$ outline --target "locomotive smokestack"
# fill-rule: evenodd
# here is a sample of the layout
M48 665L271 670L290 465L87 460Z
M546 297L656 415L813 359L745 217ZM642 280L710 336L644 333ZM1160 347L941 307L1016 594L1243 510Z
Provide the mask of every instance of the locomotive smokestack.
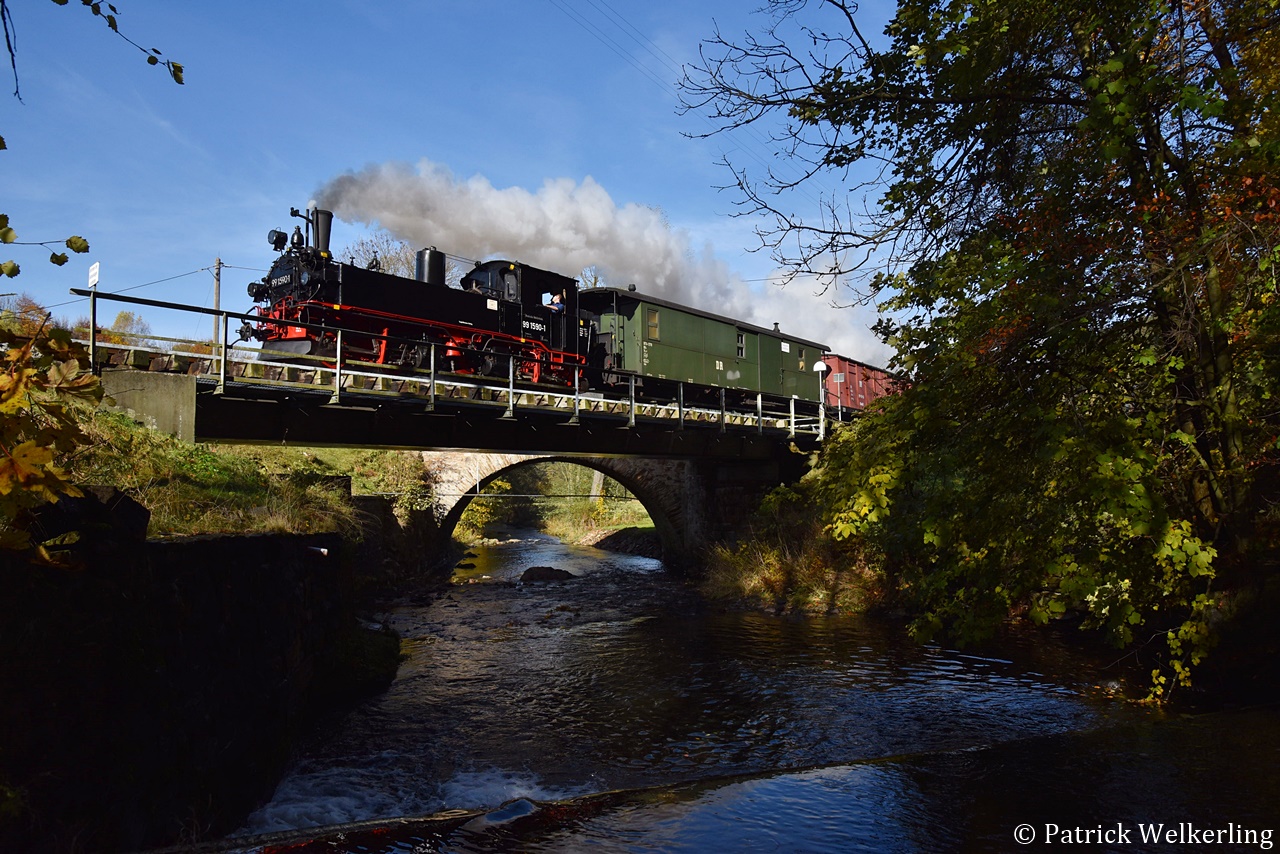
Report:
M415 255L415 276L416 280L427 284L443 286L446 284L445 263L445 255L434 247L417 251Z
M314 235L314 244L316 249L323 253L329 254L331 229L333 218L333 213L327 210L315 209L312 214Z

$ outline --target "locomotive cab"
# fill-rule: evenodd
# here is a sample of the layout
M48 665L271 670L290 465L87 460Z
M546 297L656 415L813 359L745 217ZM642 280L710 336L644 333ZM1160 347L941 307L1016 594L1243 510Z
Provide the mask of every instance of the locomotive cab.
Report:
M501 330L510 334L544 340L553 349L586 355L587 349L578 340L589 342L589 335L582 335L578 330L585 321L579 317L577 283L572 278L526 265L508 261L494 260L479 264L461 280L462 288L500 301ZM558 309L552 300L558 297Z

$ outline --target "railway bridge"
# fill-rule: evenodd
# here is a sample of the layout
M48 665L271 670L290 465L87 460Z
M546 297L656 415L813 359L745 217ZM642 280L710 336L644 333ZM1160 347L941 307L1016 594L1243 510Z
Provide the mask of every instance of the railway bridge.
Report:
M339 360L290 363L270 361L259 349L149 337L145 342L117 343L89 340L91 358L114 404L150 426L190 441L311 446L375 447L452 453L439 470L437 521L447 534L478 491L511 468L549 460L566 460L601 471L626 486L648 510L663 541L666 558L680 563L709 542L734 538L765 491L798 478L828 428L825 411L818 403L728 396L727 391L672 382L673 393L650 397L635 381L606 393L519 383L514 363L490 376L449 374L429 365L413 368ZM229 316L222 313L223 341Z
M677 565L693 557L706 543L735 539L768 489L799 477L801 460L753 461L741 464L696 459L459 452L429 454L435 475L435 515L444 535L450 535L467 507L491 483L520 467L547 462L569 462L599 471L626 487L645 507L662 542L664 557Z

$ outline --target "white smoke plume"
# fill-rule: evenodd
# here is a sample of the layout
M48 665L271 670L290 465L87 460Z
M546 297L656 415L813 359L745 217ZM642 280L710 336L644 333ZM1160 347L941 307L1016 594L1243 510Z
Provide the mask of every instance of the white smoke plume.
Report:
M478 259L503 258L573 275L594 264L611 286L636 285L638 291L768 328L778 321L783 332L829 345L832 351L876 364L885 364L890 353L869 331L867 311L831 308L828 301L798 280L785 289L773 286L755 290L717 258L710 246L695 252L688 232L671 228L660 210L631 203L619 206L595 180L548 179L535 193L520 187L496 188L481 175L461 180L445 167L423 159L416 169L404 163L374 165L334 178L317 193L317 203L344 220L384 228L395 237L416 246L433 245L450 254Z

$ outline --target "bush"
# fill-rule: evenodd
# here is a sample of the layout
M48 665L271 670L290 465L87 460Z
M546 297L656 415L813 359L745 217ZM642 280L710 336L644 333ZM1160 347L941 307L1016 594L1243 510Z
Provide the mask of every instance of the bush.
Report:
M795 487L779 487L768 495L753 519L750 536L736 546L716 545L709 554L707 574L701 584L702 592L710 598L752 603L780 612L789 611L832 614L870 611L886 603L886 587L859 546L849 541L835 542L824 529L823 519L812 510L814 505L803 484Z

